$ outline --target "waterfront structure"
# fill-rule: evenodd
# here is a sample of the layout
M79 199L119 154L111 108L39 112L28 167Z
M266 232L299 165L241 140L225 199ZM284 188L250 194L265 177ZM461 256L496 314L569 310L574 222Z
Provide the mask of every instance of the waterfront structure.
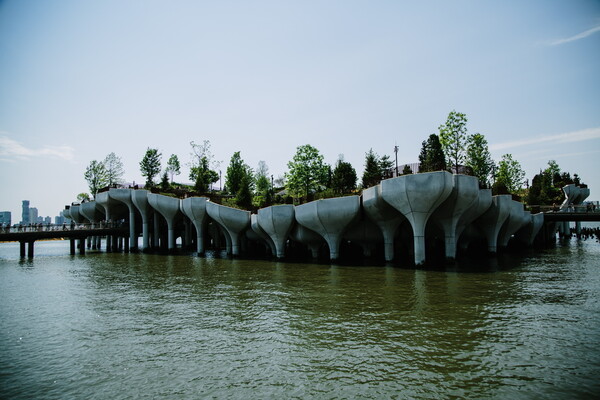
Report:
M490 189L480 189L476 178L469 176L440 171L406 175L384 180L378 185L364 190L361 196L350 196L318 200L300 205L277 205L260 209L256 214L216 203L205 197L179 199L142 190L118 188L98 193L96 201L70 206L64 213L78 223L87 222L94 223L103 220L129 227L128 249L137 249L140 233L143 239L142 250L159 249L175 251L179 238L182 247L193 247L199 255L208 247L218 247L224 242L227 253L233 256L241 256L254 249L260 248L278 258L284 258L293 250L304 248L314 257L328 253L330 260L337 260L349 248L360 249L365 256L373 256L381 252L386 261L391 261L408 252L416 265L423 264L436 246L442 246L446 259L455 259L458 249L468 249L472 243L493 253L517 240L524 245L531 245L543 222L543 214L532 216L521 203L514 201L508 195L492 196ZM107 240L107 250L111 251L111 240Z

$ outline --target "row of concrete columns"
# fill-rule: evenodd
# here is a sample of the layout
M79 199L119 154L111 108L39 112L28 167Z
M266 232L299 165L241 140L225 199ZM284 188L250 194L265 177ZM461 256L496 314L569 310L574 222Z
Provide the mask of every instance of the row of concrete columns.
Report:
M278 205L259 209L256 214L214 203L203 197L179 199L142 190L114 189L98 194L95 202L84 203L79 207L71 207L71 215L79 213L91 222L123 216L129 221L129 247L137 247L136 215L141 215L143 250L150 247L150 221L154 220L153 233L155 247L160 236L160 218L167 224L167 247L171 250L175 249L176 238L181 234L175 230L177 221L184 221L186 228L181 236L188 244L191 226L195 227L197 252L203 254L205 235L209 220L213 222L211 236L215 240L222 235L226 242L227 252L235 256L241 254L243 241L250 240L261 242L278 258L286 257L286 244L290 239L305 244L316 256L320 247L326 243L331 260L338 259L341 240L348 240L360 245L366 254L370 254L378 243L383 243L386 261L392 261L401 224L409 224L412 232L415 265L424 263L426 255L426 238L431 225L443 234L446 258L455 258L458 245L465 247L472 240L484 237L489 252L496 252L498 247L505 247L513 236L525 244L531 244L543 223L543 214L532 215L508 195L492 196L490 189L480 189L477 178L442 171L402 176L382 181L379 185L364 190L362 196L351 196L319 200L300 205Z

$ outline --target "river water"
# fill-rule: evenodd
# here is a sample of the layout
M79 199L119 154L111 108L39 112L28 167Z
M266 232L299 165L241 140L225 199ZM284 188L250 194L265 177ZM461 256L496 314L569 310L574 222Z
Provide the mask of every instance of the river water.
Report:
M340 266L207 257L90 253L69 257L68 241L37 242L34 260L19 260L18 244L0 244L0 398L9 399L300 398L442 398L555 399L592 398L600 396L600 244L591 239L566 243L551 249L514 256L503 255L490 262L476 261L448 270L418 270L381 266Z

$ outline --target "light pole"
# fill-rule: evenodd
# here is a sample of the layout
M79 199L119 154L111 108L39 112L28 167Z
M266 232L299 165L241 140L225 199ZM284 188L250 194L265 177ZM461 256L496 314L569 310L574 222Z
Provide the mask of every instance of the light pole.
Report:
M394 146L395 158L395 164L396 178L398 175L398 165L397 154L399 149L397 145Z

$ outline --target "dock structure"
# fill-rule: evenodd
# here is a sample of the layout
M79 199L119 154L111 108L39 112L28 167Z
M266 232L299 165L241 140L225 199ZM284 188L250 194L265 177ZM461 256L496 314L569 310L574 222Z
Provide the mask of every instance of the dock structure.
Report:
M207 249L225 249L230 256L242 256L257 249L281 260L300 249L314 257L323 256L333 261L343 256L348 247L362 252L364 257L376 256L393 263L402 253L418 265L425 263L433 248L443 247L441 254L450 261L457 257L457 250L482 249L493 254L514 243L528 247L540 240L552 240L556 232L565 230L565 221L600 221L600 212L582 212L581 204L589 193L589 189L570 185L564 188L566 199L559 209L533 213L509 195L492 196L490 189L480 189L477 179L471 176L440 171L405 175L384 180L376 186L363 190L363 194L317 200L300 205L275 205L259 209L257 214L219 204L205 197L176 198L138 189L112 188L97 195L95 201L66 206L64 213L78 229L54 229L32 232L0 232L0 241L20 241L21 256L25 257L25 243L30 245L26 256L33 257L33 243L40 239L63 238L71 239L71 255L77 248L84 255L86 239L90 248L99 249L100 237L106 237L106 251L129 250L176 252L179 247L193 249L201 256ZM139 248L140 235L143 243Z
M128 229L124 228L102 227L94 227L90 224L83 224L63 228L62 226L46 225L39 227L14 228L0 232L0 241L5 242L20 242L20 257L34 258L34 242L41 240L64 239L70 240L70 254L75 256L77 248L80 254L85 254L88 238L107 236L125 236L129 235Z

